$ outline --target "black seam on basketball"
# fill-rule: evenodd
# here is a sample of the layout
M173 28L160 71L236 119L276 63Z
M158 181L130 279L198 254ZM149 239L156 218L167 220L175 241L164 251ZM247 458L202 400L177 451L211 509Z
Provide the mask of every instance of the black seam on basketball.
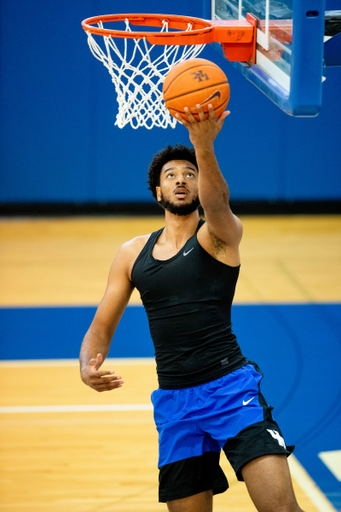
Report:
M220 70L218 69L221 69L216 65L203 64L199 65L200 64L196 64L191 67L186 68L186 69L175 76L169 84L167 88L164 92L164 94L167 92L172 83L176 80L183 74L190 70L194 69L198 67L204 67L202 66L209 67Z
M224 82L216 83L208 85L207 87L203 87L198 89L192 90L185 93L179 94L170 98L164 99L165 103L167 103L167 102L178 98L181 97L197 92L213 87L219 87L217 86L228 84L228 80Z

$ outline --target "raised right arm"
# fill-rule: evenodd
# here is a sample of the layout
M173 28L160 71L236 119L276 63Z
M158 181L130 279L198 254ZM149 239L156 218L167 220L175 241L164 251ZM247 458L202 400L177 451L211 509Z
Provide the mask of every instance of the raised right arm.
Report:
M136 239L122 246L113 261L110 271L106 290L97 310L94 318L84 338L80 352L80 371L83 382L97 391L108 391L122 386L123 382L120 377L114 375L113 370L101 371L100 367L108 354L112 338L123 313L129 301L132 292L134 288L130 279L131 269L141 247L141 240L136 241Z

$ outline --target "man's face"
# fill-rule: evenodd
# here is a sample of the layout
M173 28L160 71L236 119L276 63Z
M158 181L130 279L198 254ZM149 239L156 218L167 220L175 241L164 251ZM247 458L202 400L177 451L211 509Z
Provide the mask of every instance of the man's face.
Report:
M160 186L156 187L157 199L161 206L173 214L182 215L188 215L197 209L199 205L198 190L198 172L196 167L188 161L184 160L173 160L166 163L162 168L160 175Z

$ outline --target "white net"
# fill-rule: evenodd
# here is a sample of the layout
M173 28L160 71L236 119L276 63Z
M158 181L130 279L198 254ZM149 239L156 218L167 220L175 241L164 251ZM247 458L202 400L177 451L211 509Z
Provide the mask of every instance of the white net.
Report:
M92 34L88 32L88 43L91 51L96 58L101 61L110 73L117 94L118 110L115 125L122 129L128 123L135 129L143 126L148 129L155 127L167 128L168 126L175 127L177 122L170 114L164 104L162 94L162 85L169 70L176 64L187 59L194 58L201 52L205 45L192 45L186 46L170 45L166 46L152 45L145 39L117 38L117 42L110 36L100 36L104 45L102 49ZM161 32L168 31L168 23L164 19ZM125 19L126 31L131 31L129 21ZM189 22L187 30L192 30ZM103 28L102 23L99 23L98 27Z

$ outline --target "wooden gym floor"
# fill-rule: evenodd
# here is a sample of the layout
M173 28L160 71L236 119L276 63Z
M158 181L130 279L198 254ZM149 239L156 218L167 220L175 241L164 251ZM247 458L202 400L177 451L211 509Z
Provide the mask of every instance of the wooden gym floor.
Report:
M1 408L0 421L0 510L4 512L146 512L166 510L166 505L157 503L157 438L150 407L150 393L157 385L153 360L110 360L107 365L124 376L125 385L112 393L98 394L82 384L79 377L77 361L9 361L0 363ZM150 232L162 226L163 218L133 218L127 217L71 219L1 219L0 224L1 249L0 260L0 307L96 305L103 294L111 261L119 246L134 236ZM241 247L242 269L235 300L239 304L341 302L341 219L337 216L299 216L295 217L246 217L242 219L244 224L244 240ZM255 510L242 483L237 482L227 461L222 456L221 464L230 482L230 490L214 499L214 511L250 512ZM329 511L333 509L293 459L294 484L300 505L305 512ZM139 303L139 295L133 294L132 303ZM19 407L6 413L5 407ZM314 492L307 493L308 485Z

